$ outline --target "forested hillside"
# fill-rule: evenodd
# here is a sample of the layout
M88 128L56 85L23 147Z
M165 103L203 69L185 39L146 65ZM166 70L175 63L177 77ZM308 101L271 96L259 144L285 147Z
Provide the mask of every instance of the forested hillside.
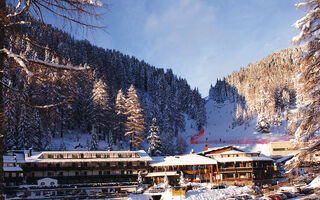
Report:
M236 104L233 114L233 126L241 125L251 119L257 117L257 121L256 130L263 133L269 133L271 127L276 127L282 125L286 126L293 121L291 118L290 111L296 107L297 101L301 100L297 92L298 83L297 82L297 76L300 72L300 64L298 59L302 52L300 48L290 48L271 54L259 61L253 64L249 64L246 68L241 68L240 71L236 71L221 80L217 80L216 86L211 86L209 93L209 97L219 103L228 102L232 102Z
M206 123L205 103L197 89L191 89L186 80L173 74L172 70L165 70L151 66L145 62L121 53L115 50L98 48L87 41L76 41L72 36L53 27L49 26L44 30L42 25L34 23L32 27L24 26L20 28L20 34L8 37L10 41L6 41L8 49L15 53L29 58L42 60L54 64L63 64L69 66L85 67L87 70L59 70L48 67L44 67L36 63L29 63L31 67L27 73L32 73L34 76L24 76L25 69L9 67L15 63L6 63L5 76L3 82L6 86L5 106L6 110L3 120L5 121L5 148L32 148L40 150L52 148L50 144L53 137L59 137L63 138L65 133L92 133L94 140L106 140L110 145L122 143L128 144L129 139L125 136L127 115L120 115L117 109L116 96L123 92L125 98L131 83L137 92L138 99L143 111L144 121L144 137L146 138L153 118L157 118L158 133L162 141L162 154L182 153L176 151L176 146L183 146L183 137L181 133L185 128L185 118L193 119L198 126ZM89 148L95 149L95 141L91 141Z

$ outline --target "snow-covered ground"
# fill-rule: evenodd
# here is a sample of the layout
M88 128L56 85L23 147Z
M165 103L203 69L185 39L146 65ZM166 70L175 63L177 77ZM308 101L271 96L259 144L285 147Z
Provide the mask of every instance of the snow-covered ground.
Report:
M260 152L265 155L269 155L269 144L241 144L242 141L269 141L281 139L288 137L284 132L285 127L283 126L271 129L272 132L267 134L256 132L255 128L257 119L255 118L251 119L247 124L243 124L239 126L232 127L232 113L234 109L234 103L216 104L213 100L209 100L206 104L207 118L207 125L204 127L205 131L205 135L197 140L203 142L200 144L190 144L190 138L198 132L192 120L188 120L186 124L186 129L185 133L188 145L187 152L189 152L193 149L195 152L204 151L204 142L209 140L209 148L222 146L229 145L233 145L239 148L244 150L256 152Z
M194 200L214 200L225 199L231 196L245 193L249 193L253 191L252 190L250 186L241 187L235 186L228 186L227 188L223 189L205 189L191 190L187 192L185 197L183 199L182 196L173 196L172 193L171 189L167 189L162 195L162 199L166 200L170 199L175 200L173 199L181 200L179 199ZM132 194L128 196L130 200L147 200L151 197L149 195L141 194L136 195Z
M233 145L243 150L255 152L260 152L265 155L269 155L269 144L243 144L242 141L266 141L277 140L278 138L283 139L288 135L284 134L285 125L271 129L272 133L264 134L255 131L256 122L256 118L249 120L248 123L238 126L232 127L232 114L235 106L234 103L217 104L213 100L209 100L206 104L207 120L207 125L204 127L205 135L196 140L202 142L201 144L190 144L190 138L199 132L195 121L190 119L186 115L186 126L185 132L179 133L186 141L187 145L186 152L184 153L189 153L192 149L196 152L203 151L205 140L209 141L209 148L229 145ZM69 133L65 133L63 141L59 136L52 139L52 150L60 150L62 146L61 143L64 143L66 150L86 150L91 144L91 134L80 133L80 131L72 131ZM112 150L126 150L130 147L118 144L112 146ZM109 149L108 141L102 141L99 142L99 149ZM148 140L143 145L146 151L148 147Z

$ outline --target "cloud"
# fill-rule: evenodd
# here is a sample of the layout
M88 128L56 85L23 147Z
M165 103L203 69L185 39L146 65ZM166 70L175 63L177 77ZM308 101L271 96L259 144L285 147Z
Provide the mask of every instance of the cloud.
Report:
M94 37L108 47L112 47L126 54L132 55L159 68L172 68L174 73L186 79L192 87L198 87L203 96L207 95L210 84L214 84L217 78L221 78L246 65L251 62L255 62L270 53L291 46L289 41L296 33L291 25L300 15L296 10L291 0L263 0L259 1L253 0L169 0L108 0L113 3L112 14L106 21L110 22L109 30L110 34L109 41L104 37Z

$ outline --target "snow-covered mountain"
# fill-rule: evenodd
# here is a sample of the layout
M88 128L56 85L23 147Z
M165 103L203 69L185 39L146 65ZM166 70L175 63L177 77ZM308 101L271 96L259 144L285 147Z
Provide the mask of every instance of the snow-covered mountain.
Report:
M37 59L52 64L79 66L86 69L81 71L56 70L38 65L29 65L34 77L26 77L23 70L11 70L9 63L5 68L5 78L3 82L7 85L4 98L5 104L4 128L6 133L5 138L5 149L16 148L20 149L32 147L36 150L71 149L76 147L83 148L95 149L97 145L93 145L93 127L95 127L100 143L98 149L105 149L112 146L120 148L126 148L129 140L125 135L124 123L127 122L116 113L116 97L121 89L126 97L128 88L133 85L137 93L143 112L146 138L153 118L156 118L159 129L159 135L163 142L163 154L175 154L184 151L185 143L184 138L180 133L184 131L186 119L192 119L198 124L205 124L206 115L204 106L205 102L197 89L192 89L186 80L175 75L171 69L166 70L152 66L144 61L111 49L103 49L93 45L86 41L75 40L71 35L49 26L45 29L36 21L32 21L33 26L22 26L18 35L7 37L6 47L16 54L25 56L32 59ZM103 91L103 98L99 98L99 103L95 97L98 91ZM141 148L148 149L147 139ZM13 91L22 91L19 94Z
M194 149L197 151L204 149L204 144L207 140L209 147L226 145L231 144L254 151L260 151L268 156L269 151L267 143L271 141L278 141L290 139L290 124L292 124L293 118L291 114L296 107L296 103L300 100L297 91L296 77L300 72L300 63L299 58L301 54L301 49L297 48L290 48L271 54L257 62L249 65L245 68L241 68L240 71L236 71L221 80L218 80L215 86L211 86L206 102L207 124L205 128L205 135L196 140L199 144L189 144L189 150ZM194 133L196 131L190 131L189 138Z
M195 135L198 132L196 128L191 128L191 121L188 122L186 133L188 140L188 145L187 152L190 152L192 149L196 152L203 151L205 147L205 143L207 143L209 148L222 146L229 145L233 145L241 149L258 152L259 151L265 155L269 155L269 148L268 143L271 141L278 141L290 139L285 131L285 125L272 128L270 133L263 133L257 132L256 127L257 117L248 120L241 125L233 127L233 119L235 103L227 102L223 103L218 103L211 99L206 102L207 120L207 124L204 128L205 132L204 136L200 137L199 139L195 140L197 144L191 144L190 141L191 137Z

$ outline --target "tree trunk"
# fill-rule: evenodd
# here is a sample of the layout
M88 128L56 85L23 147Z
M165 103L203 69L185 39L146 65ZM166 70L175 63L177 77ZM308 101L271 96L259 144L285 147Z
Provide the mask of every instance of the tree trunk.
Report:
M4 186L4 181L3 162L3 138L4 134L3 127L3 117L2 117L4 110L3 86L4 85L0 84L0 132L0 199L4 199L4 192L3 194ZM4 49L4 42L5 32L4 28L5 24L6 8L6 0L0 0L0 49ZM1 82L3 78L4 62L4 53L0 53L0 80Z

